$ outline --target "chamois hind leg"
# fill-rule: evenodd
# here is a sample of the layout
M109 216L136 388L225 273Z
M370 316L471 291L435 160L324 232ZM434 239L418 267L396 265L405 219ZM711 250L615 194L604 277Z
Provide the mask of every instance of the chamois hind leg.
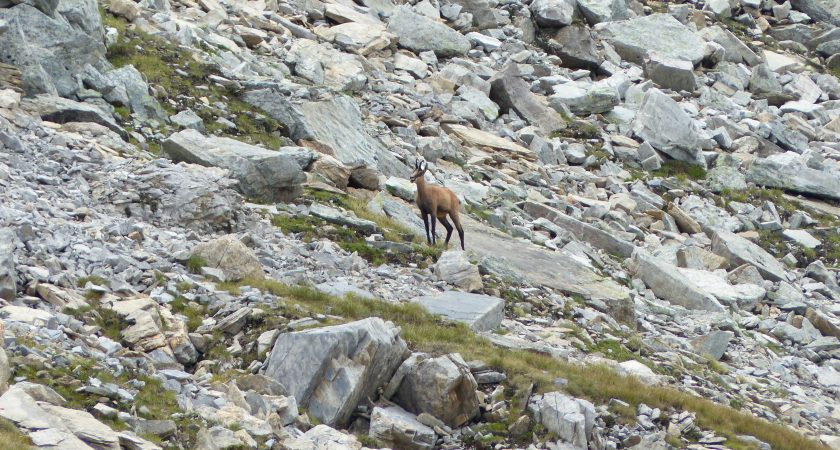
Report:
M427 240L428 245L432 245L432 241L430 233L429 222L429 214L428 214L424 212L420 214L422 214Z
M445 215L443 215L439 217L441 224L445 227L446 231L445 247L448 248L449 241L453 231L453 227L448 221Z
M436 245L436 223L437 219L435 215L436 214L430 214L431 228L431 232L432 240L431 245Z
M465 250L465 244L464 231L462 226L460 222L459 212L457 209L453 209L450 213L450 217L451 217L455 227L457 229L459 236L462 250Z

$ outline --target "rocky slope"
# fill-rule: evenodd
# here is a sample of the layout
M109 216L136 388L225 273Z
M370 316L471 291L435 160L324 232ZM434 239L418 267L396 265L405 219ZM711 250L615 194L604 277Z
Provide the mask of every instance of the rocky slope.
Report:
M840 448L840 1L835 0L639 2L635 0L465 0L431 1L210 0L0 1L0 371L0 448L110 449L573 448L591 449L740 448L807 449ZM419 158L429 162L428 181L451 188L462 200L467 252L427 246L408 175Z

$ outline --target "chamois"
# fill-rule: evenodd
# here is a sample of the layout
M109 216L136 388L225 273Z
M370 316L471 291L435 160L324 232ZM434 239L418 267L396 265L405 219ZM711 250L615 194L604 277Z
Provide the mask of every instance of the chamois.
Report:
M464 239L464 232L460 222L460 199L450 190L441 186L427 185L424 177L428 165L423 161L418 160L415 165L415 169L410 178L417 186L416 202L422 214L428 245L436 245L436 220L440 220L447 231L445 243L447 246L453 231L453 225L448 222L447 215L451 218L459 234L462 250L465 250ZM431 216L431 232L430 234L429 216Z

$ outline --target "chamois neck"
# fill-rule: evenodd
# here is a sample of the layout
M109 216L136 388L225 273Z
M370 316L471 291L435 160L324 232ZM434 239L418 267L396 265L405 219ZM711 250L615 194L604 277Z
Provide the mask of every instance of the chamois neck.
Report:
M418 192L425 192L426 186L426 181L424 175L422 175L416 179L415 182L417 186L418 190Z

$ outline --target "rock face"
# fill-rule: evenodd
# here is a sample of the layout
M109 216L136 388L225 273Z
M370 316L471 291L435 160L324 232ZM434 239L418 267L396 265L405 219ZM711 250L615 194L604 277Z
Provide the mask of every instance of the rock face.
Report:
M284 385L290 394L296 398L300 406L306 408L310 415L327 424L345 426L358 403L368 398L376 398L376 390L387 382L406 356L407 345L399 336L399 329L379 318L370 318L346 324L283 334L279 336L267 361L264 373Z
M449 57L465 54L471 47L469 40L464 36L447 26L422 15L416 13L408 6L400 6L395 8L388 22L388 31L398 36L400 46L416 52L433 51L438 57Z
M530 91L530 87L521 77L515 64L509 64L490 78L491 87L490 96L501 108L513 111L532 125L538 128L546 135L558 130L565 128L565 123L560 115L539 101Z
M123 137L127 136L126 132L114 121L112 117L96 107L83 103L50 95L39 95L34 97L24 99L22 102L22 107L39 115L42 119L57 123L76 122L90 122L99 124L108 128Z
M640 249L633 253L630 269L633 274L641 279L657 296L675 304L694 310L717 311L723 311L723 308L719 302L691 280L681 274L675 266L659 260Z
M594 406L588 401L567 396L558 392L551 392L545 394L534 396L528 404L528 408L534 416L537 422L542 424L549 431L556 434L561 441L570 443L577 448L587 448L595 423L596 414Z
M428 413L452 427L459 427L479 414L479 404L476 395L477 384L464 360L456 353L433 358L425 354L414 354L402 364L386 389L386 394L394 393L394 401L407 410L416 414Z
M628 20L602 23L594 28L600 36L613 45L622 58L641 65L652 50L666 57L690 61L694 65L702 61L704 54L704 42L688 28L670 15L660 13Z
M840 171L820 170L807 166L803 158L792 152L773 155L765 159L761 159L754 162L747 173L747 180L760 185L779 188L795 192L838 200L840 196Z
M554 208L534 202L529 201L524 203L523 207L524 211L533 217L539 217L547 219L559 226L570 231L576 238L589 243L595 247L600 248L608 252L618 254L626 257L631 255L636 248L632 243L621 240L612 234L585 223L565 214Z
M535 0L531 5L530 9L537 24L542 27L555 28L570 25L574 17L577 3L573 0Z
M310 150L299 147L286 147L274 151L243 143L233 139L220 137L208 137L195 130L189 129L172 134L163 144L163 150L172 160L207 166L220 167L229 170L233 178L238 179L240 192L249 197L270 201L291 201L301 193L301 185L306 179L303 170L309 167L315 156Z
M432 314L440 314L450 319L466 323L475 331L491 331L497 329L504 317L504 309L505 303L503 299L496 297L485 295L465 293L454 291L447 291L437 295L420 297L414 300L421 305Z
M727 259L732 267L738 266L742 264L749 264L756 267L764 278L774 281L782 281L786 279L784 267L771 255L757 245L729 231L721 229L713 229L708 232L712 240L712 249L714 253Z
M155 98L151 96L148 85L144 79L142 74L132 65L127 65L109 72L105 76L113 86L123 89L127 98L127 104L135 118L146 123L153 121L164 123L168 120L165 112Z
M193 249L192 254L204 260L208 267L220 269L223 273L227 281L235 281L250 278L263 278L262 266L253 251L244 244L234 235L228 235L210 241L199 244Z
M75 76L83 71L85 64L100 66L104 64L105 47L101 41L101 25L98 33L90 34L86 31L75 28L62 18L54 18L27 4L21 4L11 8L0 8L0 22L7 24L7 31L2 34L4 52L0 52L0 62L18 66L22 72L23 89L30 95L39 94L50 94L69 97L76 93L78 86Z
M244 101L263 109L286 126L293 140L314 140L326 145L333 150L337 159L346 165L352 167L361 164L371 167L378 167L383 174L408 178L409 169L399 161L378 141L374 139L365 131L359 108L351 98L342 96L323 101L292 104L270 90L264 89L246 92L243 96Z
M0 299L11 301L16 297L16 274L14 256L14 251L16 238L11 229L5 228L0 228Z
M371 415L369 435L385 445L394 448L404 448L408 450L429 450L434 447L437 437L433 429L417 421L416 417L412 414L397 406L375 407Z
M706 168L706 163L701 152L699 131L696 124L682 109L675 101L657 89L651 88L645 95L640 108L633 123L633 133L652 145L655 149L665 153L675 159L700 165Z
M477 266L471 264L463 251L451 250L443 253L434 266L434 272L438 279L449 283L468 291L480 290L483 285Z
M579 69L596 70L603 61L603 58L598 52L593 34L586 26L579 24L574 24L560 28L549 42L549 49L554 54L560 57L564 67Z

